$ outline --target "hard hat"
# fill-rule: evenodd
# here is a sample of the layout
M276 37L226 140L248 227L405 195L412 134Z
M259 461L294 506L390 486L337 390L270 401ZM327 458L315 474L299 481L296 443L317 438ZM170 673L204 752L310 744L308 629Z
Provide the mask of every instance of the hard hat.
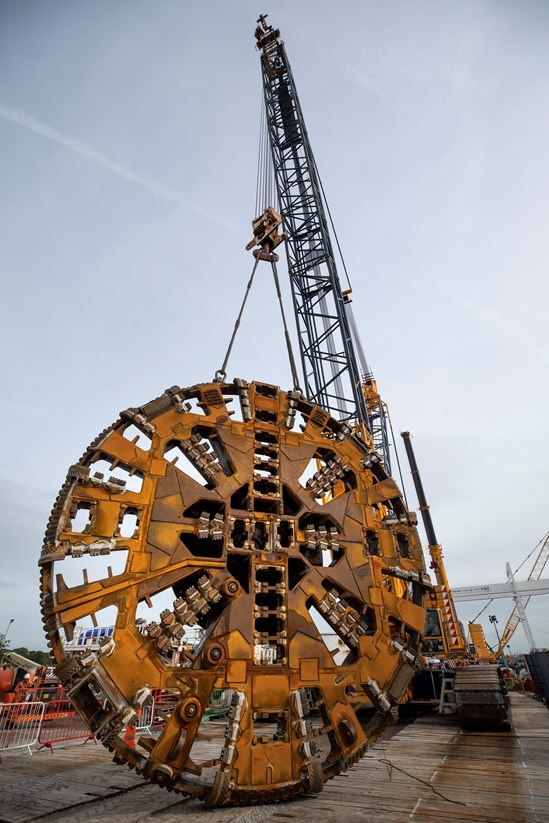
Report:
M29 673L27 673L24 675L24 679L26 680L30 680L30 676L31 677Z

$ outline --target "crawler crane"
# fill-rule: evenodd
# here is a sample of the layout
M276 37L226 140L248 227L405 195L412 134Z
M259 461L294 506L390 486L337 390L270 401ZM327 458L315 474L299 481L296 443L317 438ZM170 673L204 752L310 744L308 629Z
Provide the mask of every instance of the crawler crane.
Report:
M348 296L341 291L319 179L281 34L260 18L255 35L261 58L266 119L280 211L264 201L253 223L255 262L270 265L278 285L276 250L285 239L305 382L286 392L264 381L226 380L226 360L213 381L184 388L174 385L149 402L123 410L117 420L98 435L70 470L52 510L40 558L44 628L57 663L56 673L93 733L141 774L158 785L202 799L210 806L271 802L322 789L325 782L360 759L389 723L421 662L426 599L431 587L414 518L389 472L386 410L368 368L356 357ZM213 689L229 690L233 701L218 762L200 765L193 758L193 748ZM124 740L123 726L136 725L139 711L157 690L173 692L175 703L159 736L141 734L134 749ZM101 640L99 649L68 655L63 645L84 617L100 622L104 608L116 611L113 634ZM205 630L202 643L179 660L172 654L189 625ZM347 651L339 663L315 623L315 614L326 620ZM67 585L63 573L77 557L90 561L80 585ZM114 575L107 556L125 551L124 571ZM137 609L152 611L144 633L136 625ZM173 606L155 612L159 594L169 595Z
M261 59L266 119L280 213L280 219L270 204L265 203L264 216L253 221L254 236L264 258L269 259L283 237L278 234L278 222L283 227L306 393L319 405L344 421L373 446L389 472L389 416L363 352L351 311L348 291L342 291L329 230L329 211L325 205L322 186L307 132L293 76L279 32L267 24L265 16L260 16L255 34ZM462 628L457 618L440 546L437 540L412 450L410 437L405 435L405 442L420 503L436 585L431 593L432 606L427 613L425 653L460 659L468 655ZM393 514L380 502L381 516L385 523ZM402 593L402 584L391 581L392 588ZM269 186L264 182L262 192L269 193ZM408 523L416 516L407 511ZM338 487L330 491L337 497Z
M457 666L473 659L464 638L463 629L457 618L451 589L446 574L441 547L437 539L411 441L410 432L402 432L403 437L425 530L427 535L431 566L435 574L436 584L430 596L432 602L427 611L425 635L422 651L426 655L449 659ZM488 666L457 667L452 673L446 672L441 679L440 708L442 712L457 712L461 722L465 727L477 726L495 728L508 727L508 700L502 676L498 666Z
M348 292L342 290L335 261L335 255L328 227L329 215L291 70L279 31L266 24L266 16L260 16L255 34L261 59L266 119L280 213L280 219L270 204L265 203L264 217L258 217L252 223L259 251L255 254L273 263L273 250L283 239L277 234L279 221L283 227L306 393L321 407L338 417L367 443L375 448L375 458L390 472L388 427L390 422L386 404L381 400L373 375L368 367L352 315ZM426 633L430 634L423 646L424 653L463 659L468 654L462 630L456 615L450 586L446 577L441 548L437 541L418 471L414 464L412 470L428 539L431 564L436 581L427 615ZM505 716L505 703L497 672L486 672L481 686L468 689L460 713L464 719L474 719L478 700L494 703L498 710L485 712L497 719ZM398 523L416 524L415 514L408 511L396 518L389 501L379 500L378 515L383 524L393 523L393 538L397 543L397 555L404 559L408 553L408 536L399 530ZM370 553L382 552L375 534L367 528L363 530L365 543ZM393 593L403 596L406 580L386 580ZM409 434L404 440L409 458L415 463ZM328 490L335 499L342 489L336 486ZM261 186L263 193L269 193L268 183Z

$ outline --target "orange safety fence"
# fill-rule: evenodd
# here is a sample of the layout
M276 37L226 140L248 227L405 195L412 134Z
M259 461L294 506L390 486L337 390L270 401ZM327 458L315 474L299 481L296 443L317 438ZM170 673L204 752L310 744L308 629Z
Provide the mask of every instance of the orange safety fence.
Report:
M54 684L52 685L41 685L32 690L30 700L37 701L41 701L45 703L51 702L53 700L67 700L67 689L60 684Z
M87 726L77 713L71 701L64 696L66 692L62 687L35 689L26 701L0 704L0 751L18 748L27 748L31 754L30 746L48 747L52 753L56 743L81 740L85 743L95 739ZM180 699L180 691L158 691L146 701L139 713L138 720L131 733L155 733L163 729ZM227 699L229 693L222 690L215 690L204 713L204 720L226 716L229 707ZM44 698L37 701L38 695Z

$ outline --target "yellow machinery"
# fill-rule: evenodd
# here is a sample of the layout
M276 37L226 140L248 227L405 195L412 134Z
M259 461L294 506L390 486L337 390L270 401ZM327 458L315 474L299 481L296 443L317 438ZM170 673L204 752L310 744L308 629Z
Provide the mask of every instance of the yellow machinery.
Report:
M430 567L435 575L436 583L430 597L431 602L427 612L423 652L426 656L445 657L461 657L468 653L462 627L457 617L450 585L447 578L441 547L438 543L414 453L409 432L403 432L402 434L423 521L428 541L428 549L431 559Z
M475 657L481 662L488 662L495 663L497 659L496 655L488 646L485 637L482 625L477 623L469 623L468 626L472 645L474 648Z
M376 452L318 406L266 383L237 381L171 389L142 407L125 410L118 421L100 434L69 472L52 512L40 561L44 625L57 662L57 673L82 717L101 741L154 783L206 800L210 804L269 802L305 792L319 792L326 780L356 762L395 715L396 708L418 666L425 616L424 603L430 586L419 538L393 479L387 476ZM192 749L213 689L231 690L232 704L219 764L203 768L193 761ZM123 726L137 723L137 713L155 690L177 691L178 702L159 738L142 735L136 750L123 741ZM63 641L86 616L104 621L102 610L115 607L114 634L103 639L98 651L66 654ZM145 636L136 626L136 612L161 594L171 595L171 605L149 622ZM347 648L346 658L337 665L312 617L322 616ZM204 639L194 652L175 662L172 654L187 626L203 627ZM79 557L88 560L81 584L67 585L64 574ZM323 719L314 729L307 715L312 700ZM127 559L121 573L114 574L108 563L119 554ZM325 501L335 484L342 484L342 494ZM308 480L303 479L311 462L317 469ZM366 699L375 709L365 710Z

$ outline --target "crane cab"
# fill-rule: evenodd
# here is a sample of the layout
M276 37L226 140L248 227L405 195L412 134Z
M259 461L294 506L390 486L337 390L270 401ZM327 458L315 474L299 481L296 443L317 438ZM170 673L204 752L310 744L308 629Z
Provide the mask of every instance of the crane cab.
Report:
M426 657L446 656L448 653L448 649L445 636L442 629L442 618L440 609L436 608L428 608L426 611L426 620L424 637L424 641L422 647L422 654Z

